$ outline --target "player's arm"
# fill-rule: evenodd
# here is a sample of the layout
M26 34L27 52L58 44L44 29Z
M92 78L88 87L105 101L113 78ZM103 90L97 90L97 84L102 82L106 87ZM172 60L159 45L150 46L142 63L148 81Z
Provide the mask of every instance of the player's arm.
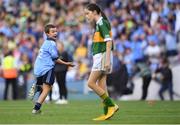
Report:
M110 60L111 54L112 44L112 40L108 40L110 41L107 41L106 46L106 61L107 65L110 65Z
M112 39L110 33L110 29L109 31L107 22L103 22L98 25L99 27L100 32L102 36L103 37L105 42L106 42L106 62L105 67L108 72L110 69L110 67L111 63L110 65L111 60L110 62L111 58L110 60L111 55L112 45Z

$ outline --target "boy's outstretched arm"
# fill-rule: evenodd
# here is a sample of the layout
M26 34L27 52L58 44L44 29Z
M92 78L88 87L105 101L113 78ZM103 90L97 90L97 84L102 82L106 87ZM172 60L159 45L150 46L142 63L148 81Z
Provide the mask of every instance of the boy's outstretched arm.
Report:
M58 59L54 62L61 64L67 65L68 66L73 67L76 66L72 63L74 62L66 62L60 59Z

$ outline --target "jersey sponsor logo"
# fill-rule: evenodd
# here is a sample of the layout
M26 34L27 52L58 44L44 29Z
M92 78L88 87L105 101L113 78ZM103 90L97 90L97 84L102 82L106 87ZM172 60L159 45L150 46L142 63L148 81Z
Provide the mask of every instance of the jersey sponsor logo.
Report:
M94 36L93 37L93 42L104 42L104 38L101 36L100 32L95 32Z
M93 38L93 42L105 42L103 37L101 36L100 32L95 32ZM112 32L110 30L110 34L106 34L105 37L106 38L111 38L112 36Z

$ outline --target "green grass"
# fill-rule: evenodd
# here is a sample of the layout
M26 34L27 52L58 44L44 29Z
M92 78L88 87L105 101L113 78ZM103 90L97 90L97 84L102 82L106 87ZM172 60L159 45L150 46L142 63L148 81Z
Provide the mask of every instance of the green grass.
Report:
M180 101L173 101L175 102L167 101L158 101L151 105L144 101L123 101L117 102L121 109L110 119L106 121L92 121L92 118L99 116L102 112L102 108L99 100L89 100L91 101L83 100L79 101L77 100L73 100L67 105L45 104L43 105L42 110L42 115L32 115L31 112L33 106L32 102L28 101L0 101L0 124L9 124L13 123L20 124L176 124L180 123Z

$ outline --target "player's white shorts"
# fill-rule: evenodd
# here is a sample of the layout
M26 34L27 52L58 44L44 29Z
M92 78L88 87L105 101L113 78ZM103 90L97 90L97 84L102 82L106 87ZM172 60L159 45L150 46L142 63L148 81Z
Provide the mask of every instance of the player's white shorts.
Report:
M94 55L93 58L93 62L92 71L105 71L105 65L106 61L105 63L106 59L106 52L102 53L99 53ZM111 68L109 72L106 72L107 74L112 72L113 57L112 50L111 52L110 60L111 66Z

